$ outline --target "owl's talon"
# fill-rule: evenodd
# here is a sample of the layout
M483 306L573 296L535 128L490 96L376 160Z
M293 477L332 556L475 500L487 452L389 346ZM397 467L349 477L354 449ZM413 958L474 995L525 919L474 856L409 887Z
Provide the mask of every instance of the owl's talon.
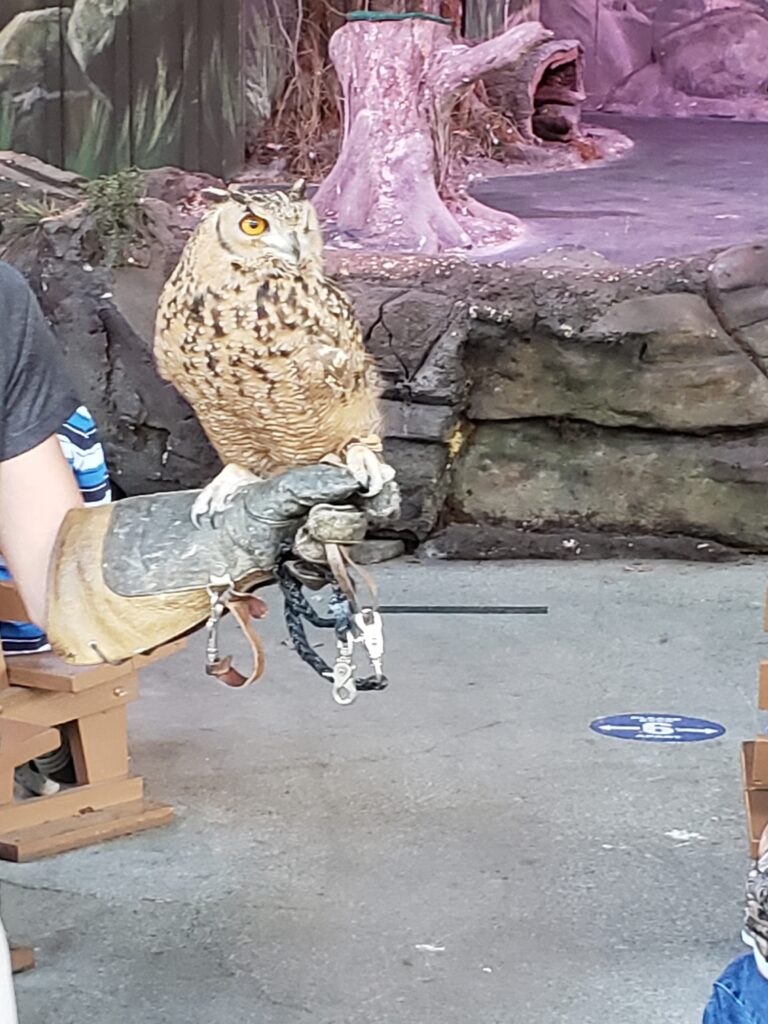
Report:
M214 529L218 528L221 514L230 507L238 490L260 479L254 474L235 464L228 464L197 496L190 511L190 517L193 524L197 529L201 529L204 521L208 520Z
M363 490L363 497L373 497L380 493L386 483L394 479L395 473L392 467L383 462L375 451L363 444L352 444L346 451L346 466Z

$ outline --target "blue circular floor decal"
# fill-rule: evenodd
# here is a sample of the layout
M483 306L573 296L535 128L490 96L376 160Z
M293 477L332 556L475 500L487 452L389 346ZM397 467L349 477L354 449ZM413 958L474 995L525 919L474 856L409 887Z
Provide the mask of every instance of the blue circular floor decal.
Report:
M725 727L716 722L681 716L649 714L626 714L600 718L590 723L590 728L600 734L619 739L637 740L649 742L693 742L713 739L723 735L726 731Z

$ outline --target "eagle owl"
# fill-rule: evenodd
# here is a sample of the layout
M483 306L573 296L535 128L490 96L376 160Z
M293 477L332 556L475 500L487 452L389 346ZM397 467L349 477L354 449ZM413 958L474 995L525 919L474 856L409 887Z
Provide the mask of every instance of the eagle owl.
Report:
M363 344L361 328L346 296L323 274L322 239L317 216L300 182L289 191L206 190L206 197L215 201L189 240L162 293L157 316L154 352L158 371L188 400L226 468L199 496L192 514L195 520L225 508L236 489L251 480L332 457L343 460L372 495L394 474L379 458L378 378Z

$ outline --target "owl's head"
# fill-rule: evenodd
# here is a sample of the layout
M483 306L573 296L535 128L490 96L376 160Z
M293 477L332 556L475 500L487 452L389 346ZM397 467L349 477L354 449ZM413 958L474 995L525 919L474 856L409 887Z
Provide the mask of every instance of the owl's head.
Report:
M216 204L205 219L205 227L214 233L216 239L228 253L249 263L271 257L290 265L322 265L322 236L317 215L310 201L305 198L305 184L300 180L288 190L265 191L209 188L203 191L203 195Z

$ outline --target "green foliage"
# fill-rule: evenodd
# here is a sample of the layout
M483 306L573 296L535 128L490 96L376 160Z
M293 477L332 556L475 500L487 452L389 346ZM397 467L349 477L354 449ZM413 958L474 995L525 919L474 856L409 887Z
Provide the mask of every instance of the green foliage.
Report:
M38 227L43 220L56 216L62 212L62 208L46 195L40 199L16 200L13 211L13 219L19 230L32 230Z
M174 85L170 82L167 61L158 57L155 81L141 87L133 101L132 124L132 138L136 162L142 166L155 166L161 163L178 161L177 152L181 135L181 111L180 96L182 83L180 78Z
M92 103L88 118L79 130L68 133L67 140L75 138L76 146L66 148L64 164L67 168L88 178L94 178L114 169L123 156L129 153L128 137L127 132L130 123L126 117L122 126L115 127L112 105L100 97Z
M89 119L75 135L77 145L66 153L65 163L67 167L90 178L129 161L144 168L180 162L179 152L182 132L181 78L173 81L165 58L157 57L156 74L151 82L140 84L132 101L130 110L126 109L121 118L116 118L111 105L102 101L94 105ZM209 59L216 66L215 46Z
M101 68L99 87L85 98L76 90L70 91L57 40L51 50L51 95L29 105L27 94L13 83L0 91L0 148L35 154L91 179L127 166L153 167L171 164L216 168L236 163L244 153L244 99L241 60L234 25L236 4L214 17L199 4L200 14L188 13L189 0L157 0L155 5L165 17L156 36L128 45L137 29L133 19L116 18L116 39L123 40L112 55L116 63L114 88ZM56 109L54 88L61 89L62 104ZM146 13L137 24L146 27L148 20Z
M203 104L203 114L207 128L213 138L219 135L219 126L223 122L229 133L235 135L240 133L244 116L242 92L238 75L232 71L231 61L226 57L223 40L219 37L212 39L201 81Z
M27 245L37 232L41 230L45 221L62 213L63 208L44 193L42 197L25 199L7 197L11 201L4 206L3 215L4 226L0 255L4 259L9 257L16 245L21 244Z
M169 82L168 66L158 57L156 77L150 85L140 85L130 110L126 109L121 118L116 119L111 104L102 100L94 104L88 120L76 135L76 147L66 152L65 161L67 167L90 179L129 160L141 166L148 167L178 161L178 148L181 135L181 107L180 103L181 81L173 85Z
M124 260L128 248L138 235L141 223L141 212L140 201L143 195L143 185L140 173L136 168L118 171L114 174L100 177L88 183L85 189L89 208L94 220L94 225L103 249L106 262L111 266L118 265Z

